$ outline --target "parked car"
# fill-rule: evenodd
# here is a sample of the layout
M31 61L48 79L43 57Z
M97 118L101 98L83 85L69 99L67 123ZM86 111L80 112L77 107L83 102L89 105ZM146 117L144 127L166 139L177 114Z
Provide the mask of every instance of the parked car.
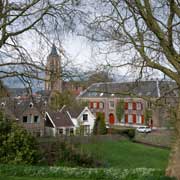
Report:
M137 131L141 133L149 133L153 130L149 127L147 126L141 126L137 128Z

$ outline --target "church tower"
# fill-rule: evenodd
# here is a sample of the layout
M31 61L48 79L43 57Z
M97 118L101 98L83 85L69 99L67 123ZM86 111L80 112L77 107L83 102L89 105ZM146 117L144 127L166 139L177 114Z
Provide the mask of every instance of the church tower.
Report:
M61 70L61 58L59 54L58 56L57 50L55 45L53 44L51 51L51 52L47 58L46 71L46 78L45 87L45 91L50 91L51 93L55 91L63 92L62 91L62 87Z

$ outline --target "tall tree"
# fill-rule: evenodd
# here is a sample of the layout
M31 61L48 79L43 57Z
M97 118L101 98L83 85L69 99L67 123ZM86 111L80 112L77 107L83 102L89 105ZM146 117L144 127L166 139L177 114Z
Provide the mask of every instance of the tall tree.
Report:
M177 116L175 128L176 130L176 141L173 145L168 167L167 166L166 174L170 176L175 176L180 180L180 103L180 39L180 4L178 0L138 0L101 0L96 3L95 11L99 11L90 17L93 21L89 25L88 37L99 42L109 42L113 51L120 53L128 54L127 58L121 59L117 66L120 67L127 65L133 66L137 71L138 69L141 78L145 70L150 71L148 70L154 69L169 77L176 82L179 94L177 98L179 99L177 106Z
M98 112L94 125L93 130L93 134L96 135L102 135L107 134L107 130L105 122L105 119L103 113L99 112Z
M99 71L95 72L91 73L91 74L88 79L87 81L88 85L90 85L94 83L105 82L112 82L112 78L110 76L108 72L102 71Z

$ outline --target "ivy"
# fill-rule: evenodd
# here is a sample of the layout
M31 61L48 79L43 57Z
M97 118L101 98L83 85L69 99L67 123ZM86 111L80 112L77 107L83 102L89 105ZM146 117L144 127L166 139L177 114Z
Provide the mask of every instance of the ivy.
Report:
M124 101L122 100L120 100L117 105L116 108L116 114L117 118L119 121L119 123L124 115Z

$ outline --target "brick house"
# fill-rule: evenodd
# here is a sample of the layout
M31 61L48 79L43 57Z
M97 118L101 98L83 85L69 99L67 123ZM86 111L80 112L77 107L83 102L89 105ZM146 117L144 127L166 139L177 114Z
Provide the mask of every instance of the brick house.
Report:
M160 82L151 80L153 81L126 82L120 83L115 82L103 83L97 83L93 84L87 89L77 97L77 99L89 102L89 107L91 111L95 116L97 112L103 112L105 116L106 123L112 125L135 126L135 127L141 125L149 123L149 125L156 127L164 127L167 122L166 121L168 115L166 112L165 107L155 107L152 102L154 102L158 99L165 104L164 102L168 103L172 105L176 103L177 92L172 91L169 95L165 94L175 87L175 83L171 81L164 81ZM117 106L120 101L123 101L124 105L123 106L123 115L120 121L117 115ZM145 119L146 109L152 109L152 114L151 119Z
M43 136L44 134L44 125L45 127L44 120L44 115L46 108L46 103L45 103L41 101L37 102L32 100L33 99L27 99L23 101L12 98L1 99L1 105L0 110L10 117L10 119L14 120L28 131L35 136Z

